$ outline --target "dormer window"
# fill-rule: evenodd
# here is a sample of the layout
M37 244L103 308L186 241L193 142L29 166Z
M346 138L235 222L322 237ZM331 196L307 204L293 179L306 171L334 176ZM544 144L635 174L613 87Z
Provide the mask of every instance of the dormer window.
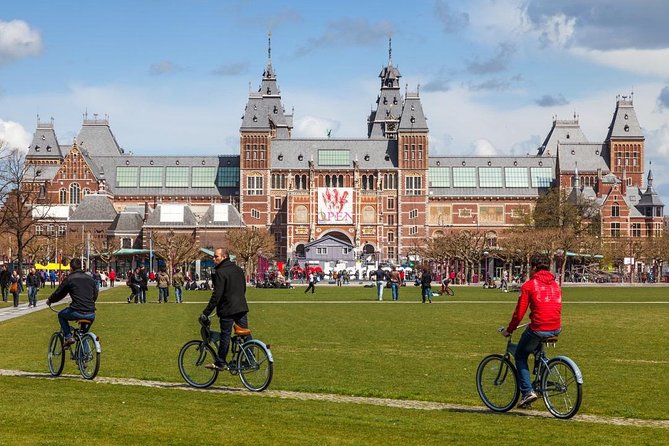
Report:
M273 109L273 113L276 114L278 113L278 109L276 105L275 105Z
M257 122L258 120L257 116L255 114L252 119L254 121L252 122Z
M298 155L298 161L303 161L304 158L302 154Z
M383 103L384 105L388 103L386 102L388 102L386 97L383 98Z
M414 116L411 116L410 121L413 125L414 124L416 120Z
M624 127L624 131L627 132L629 132L629 125L625 125Z
M365 154L364 159L366 161L370 161L370 156L369 154Z
M40 147L41 146L37 145L35 147L35 152L39 152L40 151Z

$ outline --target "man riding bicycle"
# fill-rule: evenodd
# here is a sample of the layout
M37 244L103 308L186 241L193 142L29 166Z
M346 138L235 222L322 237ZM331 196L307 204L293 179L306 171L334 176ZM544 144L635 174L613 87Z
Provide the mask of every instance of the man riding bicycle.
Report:
M93 278L82 270L82 264L81 260L77 258L73 258L70 262L71 273L60 283L58 288L51 294L47 300L47 305L60 301L69 294L71 298L71 305L58 313L58 318L62 332L65 338L64 343L65 348L75 343L68 321L85 319L91 321L91 325L95 317L95 303L98 296L98 292L96 284Z
M519 377L519 385L522 395L519 406L527 406L538 398L532 387L528 361L528 357L539 345L542 339L553 336L557 336L561 331L561 289L554 276L549 270L550 260L545 256L538 255L531 259L531 278L522 285L517 305L508 327L501 332L504 337L510 336L523 318L529 305L530 311L530 324L520 337L514 356Z
M249 310L245 296L246 284L244 272L241 268L231 261L229 251L218 247L214 253L215 268L212 275L213 291L209 302L200 317L200 322L209 323L208 317L215 308L220 321L221 332L217 359L214 363L204 366L211 369L224 370L228 367L226 360L230 342L231 331L234 323L243 328L248 328L247 314Z

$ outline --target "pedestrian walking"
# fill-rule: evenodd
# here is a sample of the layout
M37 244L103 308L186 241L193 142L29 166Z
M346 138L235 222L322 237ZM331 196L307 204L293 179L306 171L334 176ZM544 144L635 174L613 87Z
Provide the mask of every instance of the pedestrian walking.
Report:
M399 289L401 277L399 271L397 271L396 267L392 267L389 277L391 289L392 300L396 302L399 298Z
M383 290L386 285L386 274L384 270L379 266L376 271L372 273L375 277L377 293L377 297L379 301L383 301Z
M39 273L36 272L34 267L29 269L29 273L26 279L26 284L28 293L29 307L36 307L37 301L37 294L40 288L41 280Z
M161 268L156 278L158 290L158 303L163 303L161 302L167 303L169 294L170 279L169 276L164 268Z
M303 293L307 293L310 289L312 293L312 295L315 291L315 286L316 280L315 275L313 272L309 272L308 281L308 286Z
M180 269L178 267L172 279L172 285L174 286L176 303L183 303L183 286L185 281L184 276Z
M7 268L7 264L3 264L0 269L0 284L3 302L7 302L8 298L10 283L10 279L11 275Z
M19 302L19 296L21 289L21 277L17 274L16 270L13 270L10 277L10 282L9 291L13 297L13 306L18 308Z
M424 268L421 277L421 291L422 303L426 303L426 299L430 303L432 303L432 294L431 287L432 277L427 268Z

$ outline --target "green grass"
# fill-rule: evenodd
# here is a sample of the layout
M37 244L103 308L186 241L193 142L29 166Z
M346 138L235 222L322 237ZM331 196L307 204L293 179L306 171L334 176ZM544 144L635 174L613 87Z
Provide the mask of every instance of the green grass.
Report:
M64 400L80 417L87 414L86 431L93 444L205 444L224 441L246 444L467 444L480 439L516 439L523 435L546 441L560 439L562 444L667 444L669 429L611 426L513 415L398 409L370 406L142 388L61 379L53 380L1 377L0 386L4 403L10 408L0 420L0 444L71 444L79 431L58 422L57 401ZM303 286L290 290L248 290L251 312L249 316L254 335L271 345L275 361L275 377L269 389L408 399L481 406L473 380L477 365L485 355L503 351L506 342L495 330L509 321L517 294L457 286L455 298L436 297L434 305L421 305L418 287L402 288L399 302L376 302L374 288L320 286L314 295L303 293ZM669 411L669 359L669 340L665 335L669 313L668 288L564 288L563 333L553 355L566 354L578 363L584 375L584 399L580 414L665 420ZM126 305L127 287L102 292L94 332L101 337L103 348L100 375L182 383L175 361L179 349L186 340L198 337L197 318L209 297L207 292L186 292L184 305ZM55 314L47 310L0 323L0 368L46 372L45 351L50 333L57 328ZM217 385L242 388L239 378L221 373ZM74 364L68 360L64 373L77 373ZM157 290L149 290L149 302L157 301ZM62 433L62 441L50 436L53 431ZM388 289L383 299L391 299Z

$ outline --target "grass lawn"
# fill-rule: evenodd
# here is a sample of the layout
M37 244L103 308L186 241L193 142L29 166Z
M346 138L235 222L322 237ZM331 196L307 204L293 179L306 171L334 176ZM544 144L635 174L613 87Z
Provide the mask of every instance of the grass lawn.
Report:
M133 387L62 379L31 379L23 377L0 377L5 413L0 419L0 444L72 444L84 431L91 444L211 444L215 442L248 444L469 444L477 440L517 442L524 438L545 442L558 440L563 444L669 444L669 428L616 426L520 415L519 410L505 416L484 412L423 411L353 404L255 397L242 390L240 395ZM437 297L433 305L420 305L420 290L411 286L401 289L400 302L376 302L374 288L319 286L314 294L303 294L304 286L289 290L249 289L250 324L255 336L271 344L276 370L270 389L432 401L482 407L473 381L477 365L485 355L503 351L506 342L495 330L509 321L517 294L479 288L455 287L455 297ZM669 288L564 288L563 333L553 355L566 354L578 363L584 375L584 400L579 414L659 420L666 420L669 409L669 359L669 339L664 335L669 322ZM198 337L197 318L209 298L208 292L186 292L184 305L127 305L127 287L102 292L94 332L100 336L103 348L100 376L182 382L176 363L177 351L186 340ZM46 373L46 345L57 324L55 314L45 310L0 323L0 368ZM239 378L221 373L216 385L242 388ZM61 400L75 416L70 424L59 421ZM151 288L147 301L157 302L157 289ZM76 373L74 364L68 360L64 373ZM544 410L542 403L535 403L535 409ZM391 299L387 289L383 299Z

